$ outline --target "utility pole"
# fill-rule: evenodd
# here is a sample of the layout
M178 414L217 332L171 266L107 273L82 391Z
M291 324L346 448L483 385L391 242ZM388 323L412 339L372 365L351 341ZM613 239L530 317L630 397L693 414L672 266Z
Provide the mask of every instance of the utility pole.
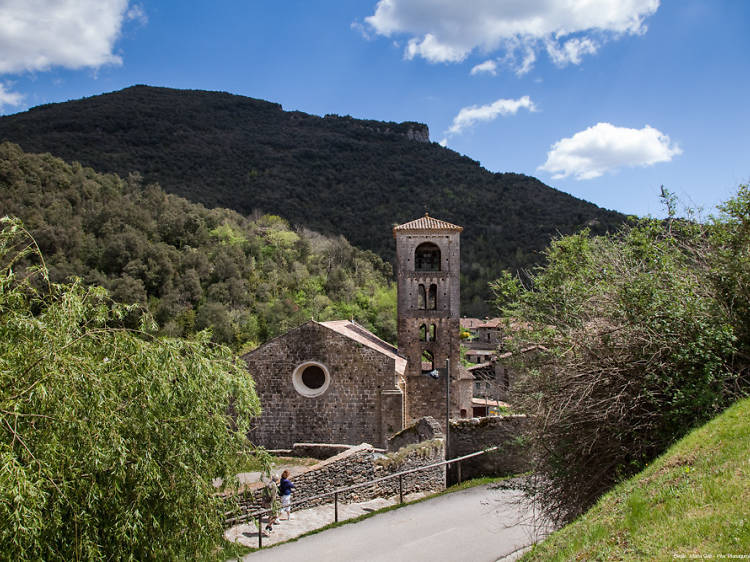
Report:
M446 459L447 461L449 457L449 447L450 425L450 359L446 359L445 377L446 381L446 402L445 435Z

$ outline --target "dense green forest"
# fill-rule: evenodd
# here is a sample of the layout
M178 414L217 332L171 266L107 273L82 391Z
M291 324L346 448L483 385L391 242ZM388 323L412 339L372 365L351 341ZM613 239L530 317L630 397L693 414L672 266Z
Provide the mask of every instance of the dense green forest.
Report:
M373 251L389 262L393 257L392 225L420 217L427 209L432 215L465 227L462 237L462 315L484 315L489 313L487 284L505 270L519 270L540 263L543 249L556 234L570 234L587 225L594 235L613 231L624 217L553 189L532 177L511 173L490 173L477 162L429 141L427 127L417 123L386 123L331 115L324 117L285 111L278 104L224 93L135 86L117 92L69 102L36 107L26 112L0 118L0 138L16 142L29 152L45 152L123 177L138 172L146 185L157 181L165 190L211 207L228 207L248 216L257 210L281 216L295 226L300 225L330 235L344 235L353 245Z
M116 301L145 305L168 336L187 336L210 326L215 342L228 344L236 350L247 349L308 319L353 318L387 340L395 343L395 293L391 267L372 252L356 249L342 237L327 237L303 228L293 229L279 216L256 214L250 219L228 209L211 209L164 192L156 185L145 185L139 174L130 174L127 179L98 173L77 163L69 164L53 156L28 154L12 143L0 143L0 214L19 217L39 245L52 281L65 281L79 276L86 284L106 287Z

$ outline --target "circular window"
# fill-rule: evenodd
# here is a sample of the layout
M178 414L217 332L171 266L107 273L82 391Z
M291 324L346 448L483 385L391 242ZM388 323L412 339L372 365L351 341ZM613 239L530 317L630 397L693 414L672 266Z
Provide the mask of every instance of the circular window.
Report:
M327 389L330 383L331 378L327 368L323 364L312 361L309 361L298 365L294 371L292 379L295 389L302 395L308 397L316 397L322 395Z

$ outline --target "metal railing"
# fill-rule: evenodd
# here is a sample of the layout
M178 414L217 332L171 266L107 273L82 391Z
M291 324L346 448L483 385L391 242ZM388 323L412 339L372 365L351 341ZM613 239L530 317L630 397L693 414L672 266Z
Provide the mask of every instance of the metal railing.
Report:
M461 483L461 461L497 450L497 446L489 448L456 458L418 467L357 484L352 485L314 496L303 498L290 503L290 508L294 505L298 506L333 495L334 513L334 523L339 522L338 509L339 495L357 489L369 486L395 478L399 478L399 503L404 504L403 477L406 475L442 466L457 463L457 483ZM262 523L263 517L271 514L274 510L269 508L230 517L235 511L225 513L226 521L231 521L234 525L257 518L258 532L258 549L262 548L263 528Z

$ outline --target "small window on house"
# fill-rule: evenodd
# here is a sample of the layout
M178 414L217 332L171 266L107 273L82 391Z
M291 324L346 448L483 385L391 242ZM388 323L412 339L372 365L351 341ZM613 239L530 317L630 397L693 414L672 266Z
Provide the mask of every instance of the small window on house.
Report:
M433 354L429 351L425 350L422 354L421 361L422 372L425 373L430 372L434 370L434 358Z
M425 287L422 283L418 287L418 297L417 308L423 311L426 307L426 294Z
M415 271L440 271L441 267L440 268L441 253L439 247L432 243L426 242L418 246L415 251Z
M419 329L420 337L420 341L424 341L422 342L428 341L427 338L428 337L427 328L425 324L422 324Z
M435 323L430 325L428 336L427 334L428 341L436 341L436 327Z
M427 305L427 309L432 310L437 310L437 284L431 284L429 288L428 300Z
M466 418L467 416L467 410L463 408L461 409L460 410L460 417L462 418Z

